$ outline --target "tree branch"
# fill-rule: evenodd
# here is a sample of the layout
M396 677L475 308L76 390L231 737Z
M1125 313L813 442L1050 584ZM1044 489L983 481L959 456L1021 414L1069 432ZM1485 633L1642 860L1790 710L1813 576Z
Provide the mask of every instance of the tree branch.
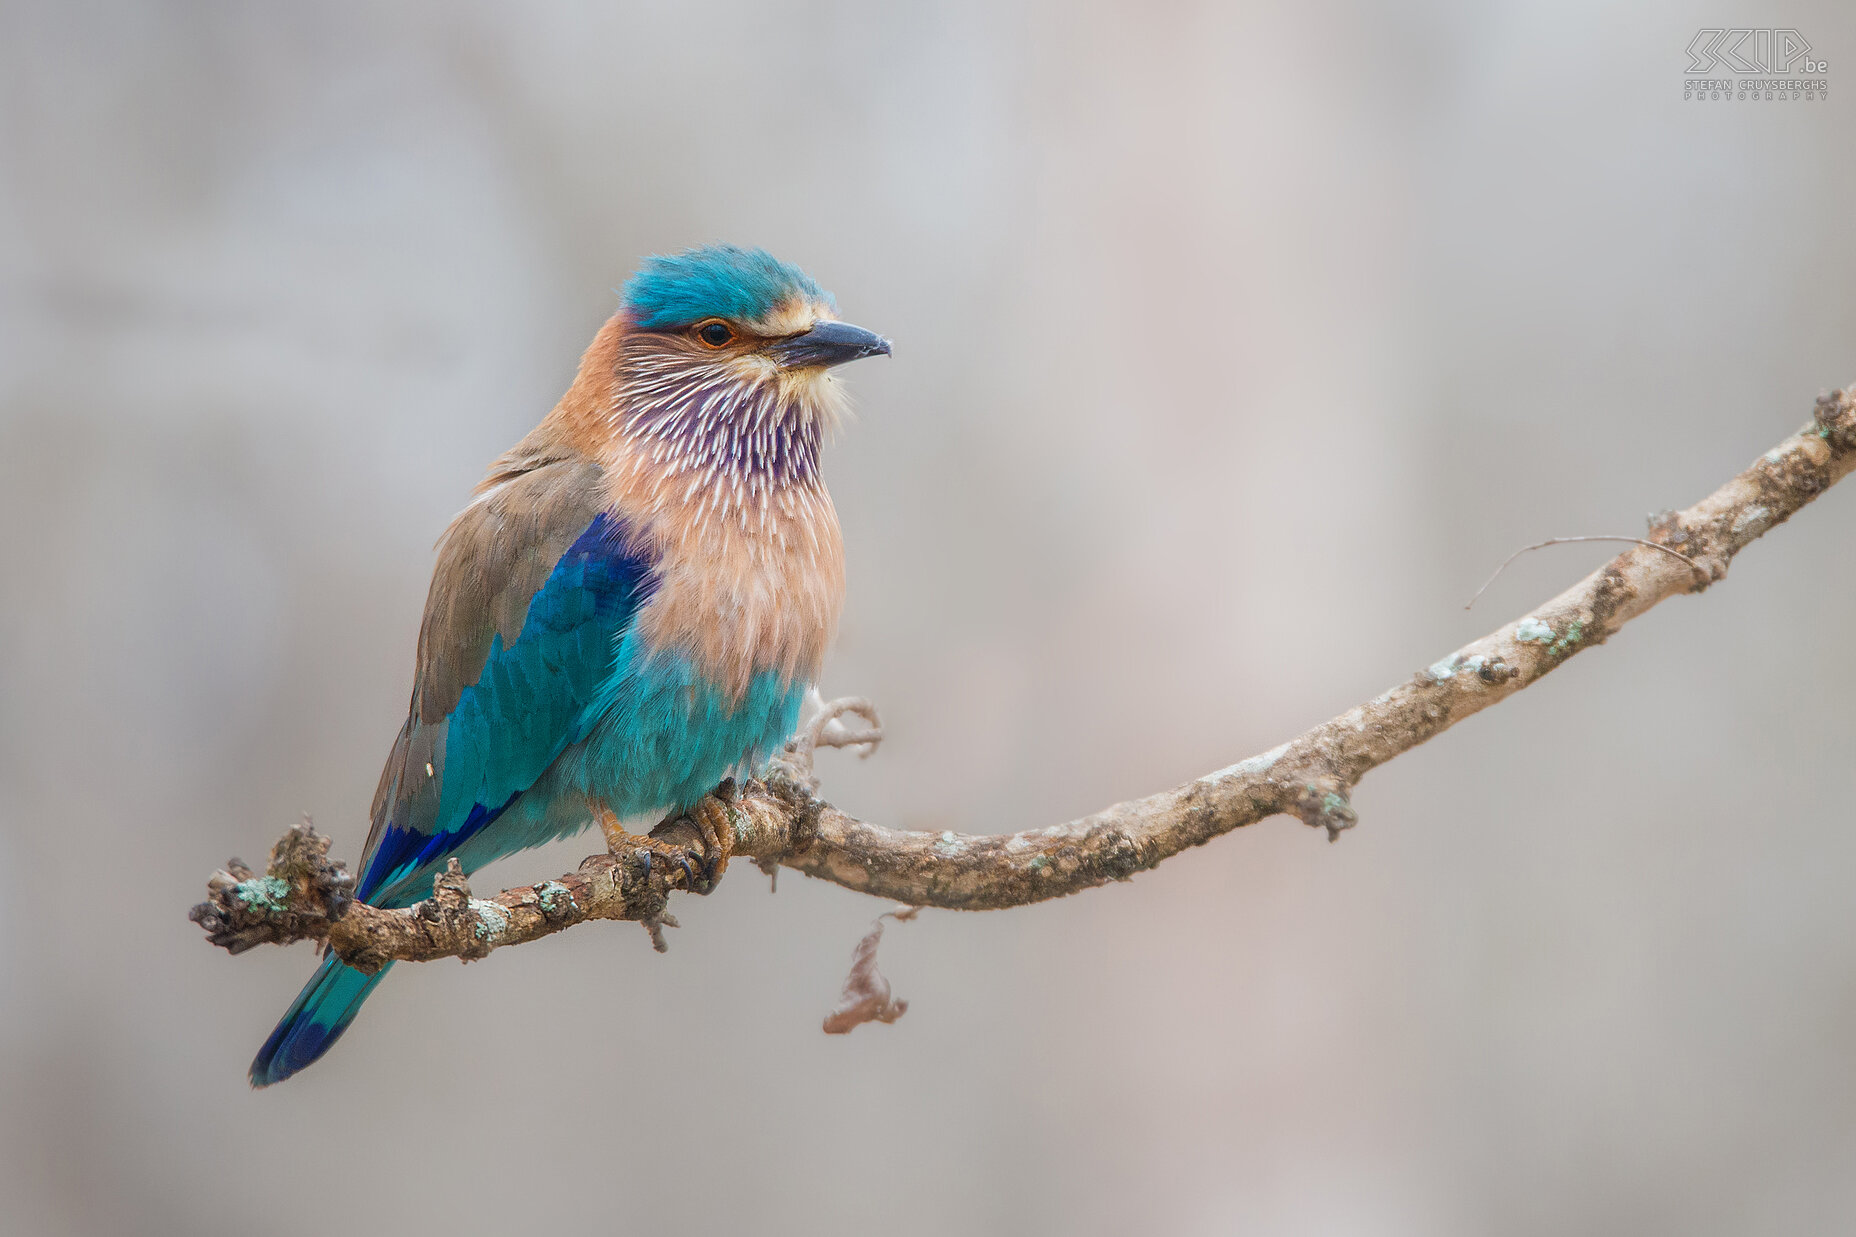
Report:
M974 910L1024 905L1124 879L1222 834L1277 814L1293 814L1334 837L1357 821L1348 794L1365 773L1533 683L1668 597L1700 590L1723 578L1734 555L1856 468L1855 386L1819 397L1814 420L1695 506L1652 519L1649 543L1634 545L1560 595L1362 704L1282 745L1176 788L1061 825L997 836L897 831L856 819L819 798L810 765L815 746L875 742L874 713L860 700L826 712L760 780L717 790L727 805L735 856L786 866L864 893L912 905ZM304 824L277 843L266 876L256 876L235 862L208 882L211 898L192 911L213 942L236 952L265 941L324 940L344 960L370 972L389 960L469 959L594 918L642 921L657 940L669 894L689 877L641 851L590 856L575 873L483 900L474 898L456 867L436 879L433 897L407 910L384 910L353 902L347 872L327 859L328 842ZM661 824L653 835L701 848L697 829L684 817ZM828 730L843 712L860 713L874 728L856 733Z

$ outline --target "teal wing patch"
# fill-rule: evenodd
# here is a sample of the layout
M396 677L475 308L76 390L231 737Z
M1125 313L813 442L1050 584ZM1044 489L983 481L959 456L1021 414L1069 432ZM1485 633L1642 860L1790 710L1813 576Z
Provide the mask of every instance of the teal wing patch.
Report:
M424 649L412 710L389 761L376 802L374 828L362 861L357 897L375 905L406 905L427 895L432 876L467 842L475 855L516 851L538 840L524 836L494 837L499 818L590 725L602 686L612 673L620 640L650 588L650 566L617 516L597 510L580 525L528 598L518 629L506 637L493 620L495 584L477 589L478 603L464 586L451 591L464 600L437 616L460 633L441 648ZM458 683L446 712L431 718L432 688L451 695L441 676L461 676L456 649L473 642L483 649L472 681ZM426 622L429 636L442 592L436 580ZM479 623L465 622L473 608Z

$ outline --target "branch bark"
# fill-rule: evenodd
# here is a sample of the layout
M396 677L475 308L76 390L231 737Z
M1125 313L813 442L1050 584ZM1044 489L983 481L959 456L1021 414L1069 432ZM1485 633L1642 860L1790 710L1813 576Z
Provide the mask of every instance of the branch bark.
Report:
M861 700L822 716L760 780L720 788L733 832L733 854L767 865L783 865L859 892L911 905L976 911L1029 904L1127 878L1219 835L1277 814L1292 814L1334 837L1357 821L1349 792L1367 772L1530 685L1670 596L1700 591L1723 577L1736 554L1856 469L1856 386L1819 397L1814 419L1695 506L1652 519L1649 544L1634 545L1558 596L1353 709L1281 745L1181 786L1064 824L996 836L901 831L858 820L818 797L810 766L813 747L874 742L877 731L827 733L839 713L873 714ZM236 952L265 941L322 940L347 963L372 971L389 960L470 959L592 919L641 920L659 941L668 898L689 877L637 852L594 855L560 879L477 900L456 868L436 878L433 897L406 910L383 910L351 901L347 873L327 858L328 842L305 824L280 840L264 877L232 864L209 882L210 899L192 911L213 942ZM674 817L653 833L701 849L694 822Z

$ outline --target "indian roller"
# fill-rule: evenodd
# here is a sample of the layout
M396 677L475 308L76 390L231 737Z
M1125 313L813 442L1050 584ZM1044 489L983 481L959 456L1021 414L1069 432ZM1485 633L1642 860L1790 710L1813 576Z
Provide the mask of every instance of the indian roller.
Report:
M833 366L891 350L884 338L838 320L833 299L800 270L760 250L717 245L647 259L623 288L620 308L595 336L568 391L540 425L497 460L442 537L419 636L410 709L381 774L355 892L363 903L405 908L425 897L451 857L466 871L601 822L610 843L657 847L674 863L699 858L711 880L726 862L728 838L709 824L701 857L625 832L626 819L696 809L723 777L775 751L792 732L838 622L844 586L841 528L820 474L819 449L847 409ZM252 1062L252 1085L274 1084L317 1060L337 1041L389 967L369 976L328 954Z

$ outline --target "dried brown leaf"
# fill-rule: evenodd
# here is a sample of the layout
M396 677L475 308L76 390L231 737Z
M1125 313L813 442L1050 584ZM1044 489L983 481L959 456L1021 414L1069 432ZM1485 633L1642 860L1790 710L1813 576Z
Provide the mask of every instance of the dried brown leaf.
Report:
M900 921L912 920L921 908L909 906L878 916L854 949L851 968L844 985L838 1004L824 1020L822 1029L828 1034L846 1034L858 1026L871 1021L893 1023L907 1011L908 1002L893 997L890 985L877 966L877 953L884 929L884 918L893 918Z

